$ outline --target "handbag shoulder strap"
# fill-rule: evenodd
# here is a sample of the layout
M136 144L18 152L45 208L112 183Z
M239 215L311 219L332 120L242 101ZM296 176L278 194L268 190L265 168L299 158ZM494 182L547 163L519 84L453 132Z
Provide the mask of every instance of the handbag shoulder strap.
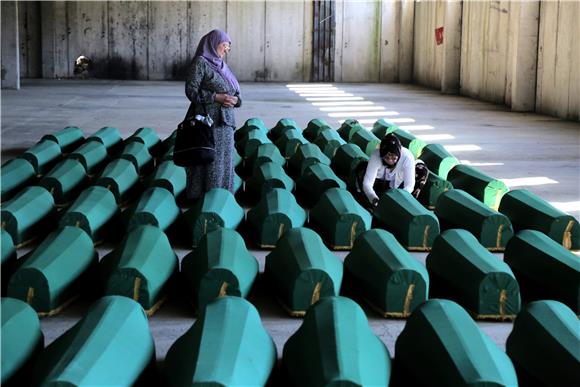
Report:
M196 98L196 99L196 100L191 102L184 119L193 118L195 115L195 108L196 104L197 104L201 105L203 112L204 116L207 116L207 110L204 103L202 103L199 97L199 92Z

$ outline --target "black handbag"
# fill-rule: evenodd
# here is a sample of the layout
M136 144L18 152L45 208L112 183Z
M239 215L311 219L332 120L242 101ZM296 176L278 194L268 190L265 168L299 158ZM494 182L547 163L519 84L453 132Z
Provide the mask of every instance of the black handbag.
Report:
M208 117L205 107L203 104L204 116L194 115L194 103L192 102L184 120L179 124L177 129L173 154L173 161L177 166L188 167L199 165L205 165L214 161L216 152L214 135L212 125L208 123L208 119L211 123L211 118Z

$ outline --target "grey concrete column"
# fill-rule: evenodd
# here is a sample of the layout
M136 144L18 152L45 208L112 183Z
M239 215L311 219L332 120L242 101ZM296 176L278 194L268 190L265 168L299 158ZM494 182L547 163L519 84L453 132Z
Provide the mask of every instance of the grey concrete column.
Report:
M413 44L414 38L414 9L415 5L414 0L404 0L399 3L401 7L399 41L399 81L402 83L410 83L413 79L413 54L414 48Z
M458 94L460 87L460 73L461 51L462 14L462 2L458 1L448 1L446 4L444 28L443 51L443 59L441 83L441 91L445 94Z
M383 0L381 6L381 30L380 53L380 82L387 83L394 83L399 81L399 28L401 9L400 2L395 0Z
M1 32L2 36L1 43L1 88L12 89L20 89L20 73L19 50L18 21L18 7L16 1L1 1Z

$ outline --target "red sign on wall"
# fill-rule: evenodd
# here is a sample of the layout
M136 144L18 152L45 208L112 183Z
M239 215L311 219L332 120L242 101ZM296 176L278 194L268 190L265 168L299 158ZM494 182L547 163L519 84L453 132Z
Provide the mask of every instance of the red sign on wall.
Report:
M443 37L444 27L439 27L435 29L435 34L436 44L439 45L443 44Z

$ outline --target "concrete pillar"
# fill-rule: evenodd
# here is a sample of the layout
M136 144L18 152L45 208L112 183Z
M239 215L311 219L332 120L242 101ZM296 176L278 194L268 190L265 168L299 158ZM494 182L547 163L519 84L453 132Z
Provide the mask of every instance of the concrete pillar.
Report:
M1 88L12 89L20 89L20 74L19 51L18 20L18 7L16 1L1 1L1 35L2 33L1 48L2 51L1 56Z
M401 16L399 38L399 81L402 83L409 83L413 81L413 56L414 48L413 44L414 36L414 0L403 0L401 3Z
M513 75L511 89L511 107L512 111L534 111L535 107L537 68L538 42L540 7L540 1L520 2L520 10L516 32L517 36L514 53L513 64Z
M460 73L461 51L462 14L462 2L458 1L448 1L446 4L444 28L444 33L443 46L444 44L441 83L441 91L445 94L458 94L460 87Z
M399 28L401 8L399 1L393 0L386 0L381 2L381 24L380 59L380 77L379 81L383 83L395 83L399 81Z

